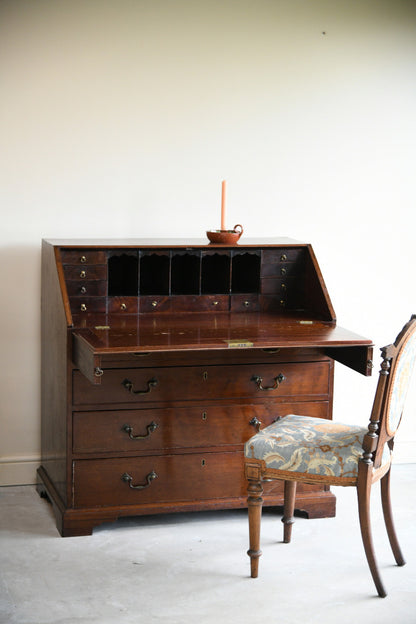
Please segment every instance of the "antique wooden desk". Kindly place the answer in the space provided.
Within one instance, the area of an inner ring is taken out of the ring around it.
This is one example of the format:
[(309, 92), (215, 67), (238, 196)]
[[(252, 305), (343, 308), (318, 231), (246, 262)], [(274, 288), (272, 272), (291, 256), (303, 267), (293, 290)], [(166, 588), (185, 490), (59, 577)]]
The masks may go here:
[[(90, 534), (94, 526), (121, 516), (246, 506), (246, 486), (243, 472), (242, 443), (254, 433), (257, 420), (268, 426), (277, 416), (296, 412), (326, 418), (332, 418), (333, 364), (335, 359), (363, 374), (371, 374), (372, 342), (339, 327), (311, 245), (286, 239), (267, 241), (246, 241), (232, 247), (217, 246), (200, 241), (152, 240), (98, 241), (42, 241), (42, 464), (38, 471), (40, 488), (52, 501), (60, 533), (65, 536)], [(335, 515), (335, 498), (327, 488), (306, 485), (298, 490), (297, 505), (312, 517)], [(282, 492), (277, 484), (265, 491), (265, 504), (282, 505)]]

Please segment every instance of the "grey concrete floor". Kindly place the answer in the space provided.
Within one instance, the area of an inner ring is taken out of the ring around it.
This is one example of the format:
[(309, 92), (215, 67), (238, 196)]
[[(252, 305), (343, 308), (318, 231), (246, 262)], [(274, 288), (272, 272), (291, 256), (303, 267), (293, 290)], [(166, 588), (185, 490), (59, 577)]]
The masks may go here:
[(416, 464), (393, 466), (392, 493), (397, 532), (408, 565), (400, 568), (396, 566), (388, 543), (380, 510), (378, 484), (373, 489), (373, 533), (380, 569), (389, 595), (384, 600), (377, 597), (366, 562), (359, 532), (355, 488), (334, 488), (337, 499), (337, 518), (310, 520), (297, 517), (291, 545), (281, 544), (282, 527), (279, 514), (265, 509), (262, 525), (262, 555), (258, 580), (249, 578), (249, 560), (246, 554), (248, 537), (246, 510), (240, 510), (121, 519), (117, 522), (100, 526), (88, 537), (60, 538), (56, 529), (50, 504), (39, 498), (33, 486), (0, 488), (0, 623), (5, 624), (131, 624), (246, 623), (275, 622), (281, 624), (341, 624), (361, 621), (367, 624), (416, 624), (416, 468)]

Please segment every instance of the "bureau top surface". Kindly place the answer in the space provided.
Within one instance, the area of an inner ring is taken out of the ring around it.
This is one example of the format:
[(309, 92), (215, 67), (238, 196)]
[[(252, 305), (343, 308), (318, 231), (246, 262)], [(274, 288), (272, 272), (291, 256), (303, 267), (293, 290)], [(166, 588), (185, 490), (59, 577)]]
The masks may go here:
[(55, 246), (69, 248), (101, 248), (105, 247), (110, 248), (141, 248), (146, 247), (173, 248), (177, 247), (184, 248), (193, 248), (206, 247), (213, 248), (217, 247), (221, 248), (228, 247), (236, 248), (245, 247), (258, 247), (279, 246), (302, 245), (306, 244), (291, 238), (285, 237), (251, 239), (243, 237), (241, 241), (234, 245), (218, 245), (211, 243), (205, 238), (186, 239), (178, 238), (139, 238), (107, 239), (44, 239), (44, 242)]

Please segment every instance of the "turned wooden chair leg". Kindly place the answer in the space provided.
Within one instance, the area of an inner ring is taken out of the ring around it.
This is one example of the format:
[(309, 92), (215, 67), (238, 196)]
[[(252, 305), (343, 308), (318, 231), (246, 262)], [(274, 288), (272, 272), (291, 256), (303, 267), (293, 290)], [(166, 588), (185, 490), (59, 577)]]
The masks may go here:
[(357, 488), (359, 515), (360, 526), (362, 539), (367, 560), (377, 591), (380, 597), (386, 597), (387, 593), (384, 587), (379, 573), (374, 551), (372, 536), (370, 517), (370, 504), (371, 482), (368, 478), (366, 482), (362, 481)]
[(390, 543), (396, 562), (400, 566), (402, 566), (406, 563), (402, 553), (400, 547), (395, 530), (393, 520), (390, 496), (390, 478), (391, 470), (389, 470), (381, 480), (381, 496), (384, 519)]
[(294, 521), (294, 513), (296, 492), (296, 488), (297, 484), (296, 481), (284, 481), (284, 514), (282, 520), (284, 526), (284, 530), (283, 543), (290, 543), (291, 539), (292, 528)]
[(261, 481), (249, 481), (248, 490), (248, 510), (249, 532), (249, 549), (247, 552), (250, 558), (251, 570), (251, 578), (257, 578), (258, 574), (259, 557), (260, 557), (262, 553), (260, 549), (260, 534), (262, 507), (263, 501), (262, 497), (263, 491), (263, 487)]

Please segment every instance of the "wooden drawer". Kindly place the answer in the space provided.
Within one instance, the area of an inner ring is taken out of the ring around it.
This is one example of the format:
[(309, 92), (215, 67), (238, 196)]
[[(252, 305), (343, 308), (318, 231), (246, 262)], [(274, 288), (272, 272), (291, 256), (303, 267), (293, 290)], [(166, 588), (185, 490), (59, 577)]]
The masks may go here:
[(154, 296), (142, 296), (139, 303), (140, 313), (172, 312), (176, 313), (183, 312), (213, 312), (228, 311), (230, 306), (229, 295), (175, 295), (166, 297)]
[(105, 297), (107, 293), (107, 282), (103, 280), (99, 281), (87, 281), (80, 279), (79, 280), (67, 281), (66, 283), (68, 295), (71, 297), (74, 296), (98, 296)]
[(262, 251), (263, 255), (262, 262), (263, 266), (278, 265), (284, 265), (287, 263), (292, 263), (296, 262), (301, 258), (303, 258), (303, 249), (298, 247), (288, 247), (290, 248), (266, 249)]
[(228, 311), (230, 304), (228, 295), (176, 295), (171, 297), (171, 311), (176, 313), (179, 312), (190, 312), (194, 311), (211, 312)]
[(259, 298), (257, 294), (241, 294), (237, 295), (231, 295), (231, 311), (236, 312), (240, 311), (245, 312), (253, 312), (259, 310)]
[(104, 265), (87, 265), (77, 266), (66, 265), (64, 268), (65, 278), (68, 280), (78, 280), (82, 281), (95, 280), (106, 280), (107, 276), (107, 267)]
[(114, 312), (137, 313), (138, 309), (138, 298), (129, 296), (118, 296), (114, 297), (108, 297), (108, 312), (110, 313)]
[(288, 396), (304, 397), (308, 396), (317, 400), (326, 398), (329, 392), (330, 376), (330, 362), (310, 362), (305, 363), (253, 364), (248, 365), (199, 367), (112, 369), (105, 369), (100, 386), (91, 384), (81, 372), (75, 371), (73, 377), (73, 401), (75, 405), (89, 405), (94, 404), (168, 402), (190, 400), (202, 401), (221, 398), (273, 399)]
[(61, 255), (62, 263), (65, 264), (79, 265), (100, 264), (106, 264), (106, 251), (100, 251), (84, 249), (69, 250), (61, 249)]
[(171, 298), (168, 296), (144, 296), (142, 295), (139, 299), (139, 313), (148, 313), (163, 312), (167, 313), (171, 311)]
[(329, 402), (307, 402), (295, 404), (291, 403), (271, 404), (247, 404), (228, 406), (211, 405), (203, 407), (127, 410), (91, 412), (73, 412), (73, 450), (75, 454), (106, 452), (146, 453), (150, 451), (192, 448), (217, 447), (242, 444), (254, 434), (256, 429), (249, 422), (255, 417), (261, 421), (263, 427), (271, 424), (277, 417), (292, 413), (325, 418), (329, 418)]
[(261, 285), (261, 293), (265, 295), (272, 294), (281, 296), (285, 296), (289, 293), (297, 292), (296, 290), (300, 285), (300, 280), (296, 280), (296, 278), (273, 278), (267, 278), (262, 280)]
[[(242, 452), (222, 453), (207, 453), (201, 454), (175, 455), (88, 460), (78, 460), (73, 463), (74, 487), (74, 507), (92, 507), (147, 504), (217, 499), (246, 496), (246, 485), (244, 477)], [(143, 489), (134, 489), (129, 485), (147, 486)], [(124, 480), (123, 475), (131, 476), (131, 481)], [(150, 476), (153, 472), (158, 476), (152, 480)]]
[(107, 308), (107, 301), (105, 297), (92, 297), (83, 296), (79, 297), (71, 297), (70, 302), (71, 311), (73, 314), (94, 312), (97, 313), (105, 313)]

